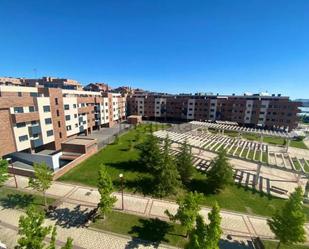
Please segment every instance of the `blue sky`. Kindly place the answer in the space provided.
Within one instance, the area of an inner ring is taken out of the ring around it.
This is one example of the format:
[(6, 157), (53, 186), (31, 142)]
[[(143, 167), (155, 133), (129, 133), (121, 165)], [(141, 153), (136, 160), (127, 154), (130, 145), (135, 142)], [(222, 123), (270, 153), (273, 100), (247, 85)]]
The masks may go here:
[(0, 0), (1, 17), (0, 26), (0, 76), (32, 77), (44, 75), (73, 78), (83, 83), (94, 82), (106, 82), (113, 86), (126, 85), (159, 91), (165, 91), (173, 93), (202, 91), (226, 94), (235, 93), (267, 91), (271, 93), (281, 93), (293, 97), (309, 98), (309, 0), (193, 0), (189, 1), (175, 0), (76, 1), (53, 0), (47, 1)]

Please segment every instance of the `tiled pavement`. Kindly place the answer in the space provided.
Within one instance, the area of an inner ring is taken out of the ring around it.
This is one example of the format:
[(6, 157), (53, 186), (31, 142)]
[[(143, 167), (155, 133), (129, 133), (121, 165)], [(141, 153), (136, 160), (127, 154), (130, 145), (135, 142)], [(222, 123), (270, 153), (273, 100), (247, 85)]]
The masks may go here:
[[(262, 238), (273, 238), (273, 234), (270, 230), (264, 217), (250, 215), (222, 210), (221, 212), (222, 220), (222, 227), (226, 235), (241, 236), (259, 236)], [(99, 200), (99, 192), (94, 188), (59, 182), (54, 182), (52, 186), (47, 192), (48, 195), (62, 199), (63, 205), (57, 208), (63, 208), (73, 210), (77, 205), (81, 205), (85, 212), (90, 209), (96, 206)], [(175, 213), (177, 209), (177, 204), (173, 202), (136, 195), (124, 194), (124, 206), (125, 212), (148, 217), (156, 217), (167, 220), (167, 216), (163, 213), (167, 208), (171, 213)], [(122, 237), (115, 239), (112, 235), (90, 230), (82, 227), (72, 227), (68, 229), (60, 222), (63, 226), (59, 228), (59, 235), (62, 234), (60, 240), (64, 241), (67, 236), (71, 236), (77, 239), (78, 245), (83, 248), (86, 242), (87, 248), (105, 248), (94, 244), (98, 241), (111, 245), (107, 248), (126, 248), (125, 244), (130, 240)], [(4, 208), (0, 213), (0, 220), (16, 226), (20, 211), (13, 210), (8, 211)], [(32, 191), (27, 187), (28, 183), (28, 178), (18, 176), (18, 186), (25, 191)], [(113, 193), (117, 198), (115, 209), (121, 209), (121, 193)], [(207, 215), (210, 210), (209, 208), (203, 207), (201, 213), (207, 220)], [(5, 212), (18, 213), (12, 221), (7, 219), (10, 215)], [(5, 185), (13, 187), (15, 181), (11, 178)], [(309, 235), (309, 223), (306, 226), (307, 235)], [(115, 245), (108, 240), (117, 241)]]

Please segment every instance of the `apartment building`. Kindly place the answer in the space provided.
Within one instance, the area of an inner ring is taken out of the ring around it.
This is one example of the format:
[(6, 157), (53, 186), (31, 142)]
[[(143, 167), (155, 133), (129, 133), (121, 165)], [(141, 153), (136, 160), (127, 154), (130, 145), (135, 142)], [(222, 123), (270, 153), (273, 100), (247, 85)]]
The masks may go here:
[(62, 143), (75, 136), (81, 133), (90, 134), (94, 129), (99, 129), (104, 126), (112, 126), (120, 120), (125, 119), (126, 113), (126, 100), (121, 94), (113, 93), (106, 93), (48, 87), (42, 87), (38, 85), (34, 87), (26, 86), (1, 84), (0, 87), (0, 157), (15, 152), (33, 152), (46, 149), (55, 150), (59, 150)]
[(299, 102), (292, 102), (289, 97), (278, 95), (255, 94), (235, 95), (205, 95), (201, 94), (197, 95), (185, 95), (187, 94), (174, 95), (150, 93), (144, 93), (142, 94), (134, 94), (127, 97), (127, 105), (128, 115), (140, 115), (146, 118), (152, 119), (175, 120), (220, 120), (236, 122), (243, 126), (256, 127), (262, 127), (272, 129), (282, 129), (291, 130), (297, 127), (298, 121), (297, 113), (300, 112), (298, 108), (302, 104)]

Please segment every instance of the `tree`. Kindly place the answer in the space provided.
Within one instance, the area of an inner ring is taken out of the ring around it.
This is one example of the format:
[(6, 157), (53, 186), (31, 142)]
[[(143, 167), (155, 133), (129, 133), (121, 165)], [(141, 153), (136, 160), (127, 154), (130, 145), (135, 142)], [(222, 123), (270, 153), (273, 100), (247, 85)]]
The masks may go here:
[(208, 225), (204, 222), (203, 217), (199, 215), (197, 215), (196, 220), (196, 228), (191, 231), (188, 244), (187, 244), (186, 248), (189, 249), (193, 248), (194, 249), (219, 249), (219, 243), (222, 232), (222, 230), (220, 226), (221, 220), (220, 213), (220, 209), (217, 203), (215, 203), (211, 211), (208, 215), (208, 219), (210, 222)]
[(306, 238), (305, 233), (304, 225), (306, 220), (306, 216), (304, 212), (303, 205), (303, 192), (301, 187), (297, 187), (293, 193), (290, 196), (288, 200), (285, 204), (283, 208), (277, 210), (272, 218), (267, 221), (270, 228), (275, 235), (279, 242), (277, 248), (279, 248), (281, 244), (292, 244), (304, 242)]
[(98, 190), (100, 194), (100, 202), (98, 203), (98, 207), (100, 211), (101, 215), (103, 215), (103, 219), (104, 219), (106, 214), (112, 210), (113, 206), (116, 201), (116, 197), (112, 196), (111, 195), (114, 189), (113, 188), (112, 180), (111, 179), (107, 172), (105, 165), (101, 165), (101, 169), (99, 170), (98, 185)]
[(206, 248), (213, 249), (219, 249), (219, 243), (222, 232), (220, 225), (221, 221), (220, 210), (220, 208), (216, 201), (211, 211), (208, 215), (208, 218), (210, 222), (207, 227), (206, 246)]
[(73, 247), (73, 239), (69, 237), (68, 237), (66, 242), (64, 246), (60, 248), (63, 249), (72, 249)]
[(52, 228), (51, 226), (45, 227), (42, 226), (44, 221), (44, 214), (36, 209), (32, 206), (26, 210), (26, 216), (21, 216), (19, 220), (19, 230), (18, 234), (22, 236), (18, 239), (18, 244), (15, 249), (41, 249), (45, 247), (44, 239), (45, 239), (47, 235), (51, 232)]
[(208, 171), (207, 175), (207, 179), (210, 189), (211, 187), (214, 192), (219, 192), (223, 189), (224, 189), (226, 185), (232, 183), (233, 181), (233, 173), (232, 168), (226, 156), (226, 152), (223, 150), (221, 150), (216, 158), (213, 160), (212, 164), (212, 168)]
[(156, 195), (161, 197), (166, 196), (170, 194), (174, 194), (178, 191), (177, 190), (180, 185), (179, 177), (180, 179), (180, 177), (175, 164), (175, 161), (170, 154), (170, 148), (171, 144), (168, 138), (169, 137), (166, 137), (164, 143), (163, 153), (162, 153), (158, 172), (155, 176), (155, 181), (156, 185), (155, 192)]
[(185, 184), (189, 183), (191, 179), (194, 172), (193, 161), (193, 159), (190, 146), (186, 143), (188, 142), (186, 141), (182, 144), (181, 148), (180, 153), (177, 157), (176, 161), (177, 169), (180, 175), (182, 182)]
[(201, 195), (196, 192), (192, 193), (193, 192), (190, 192), (183, 197), (182, 197), (177, 200), (177, 205), (178, 203), (179, 207), (176, 214), (174, 215), (170, 214), (170, 213), (167, 209), (165, 212), (168, 216), (171, 221), (179, 221), (181, 224), (186, 230), (186, 236), (187, 238), (189, 232), (193, 229), (196, 218), (198, 215), (199, 210), (200, 212), (201, 206), (200, 208)]
[(207, 229), (207, 225), (204, 221), (202, 216), (200, 215), (199, 214), (196, 218), (196, 226), (194, 230), (192, 230), (189, 236), (189, 241), (185, 248), (188, 249), (203, 249), (207, 248), (206, 245)]
[(51, 186), (53, 178), (52, 172), (48, 167), (45, 162), (43, 162), (39, 164), (34, 164), (34, 174), (35, 178), (33, 178), (31, 177), (29, 181), (29, 186), (34, 189), (38, 191), (43, 193), (44, 197), (45, 208), (46, 206), (47, 208), (46, 191), (50, 186)]
[[(14, 248), (19, 249), (56, 249), (56, 236), (57, 234), (55, 225), (54, 227), (50, 226), (44, 227), (43, 224), (45, 219), (44, 212), (40, 211), (33, 206), (30, 206), (26, 211), (26, 216), (21, 216), (19, 220), (19, 229), (18, 233), (21, 237), (18, 240), (18, 245)], [(73, 245), (72, 244), (73, 240), (69, 237), (66, 242), (67, 247), (62, 247), (62, 249), (72, 249)], [(51, 239), (49, 245), (44, 242), (45, 238), (49, 235), (51, 231)]]
[(140, 161), (141, 165), (143, 165), (152, 173), (157, 173), (161, 167), (162, 161), (158, 138), (156, 137), (152, 134), (148, 134), (144, 142), (138, 146), (138, 147), (140, 151)]
[(8, 172), (8, 161), (3, 159), (0, 159), (0, 186), (2, 186), (8, 178), (9, 177)]

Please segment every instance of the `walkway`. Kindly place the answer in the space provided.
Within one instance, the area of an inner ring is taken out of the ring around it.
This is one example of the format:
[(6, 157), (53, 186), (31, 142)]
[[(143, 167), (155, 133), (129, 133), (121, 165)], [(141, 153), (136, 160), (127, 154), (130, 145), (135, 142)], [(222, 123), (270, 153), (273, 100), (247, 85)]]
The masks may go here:
[[(258, 236), (262, 238), (273, 238), (273, 235), (268, 226), (265, 217), (258, 216), (222, 210), (221, 212), (222, 220), (222, 226), (224, 233), (236, 236)], [(96, 206), (99, 200), (99, 194), (96, 188), (82, 186), (59, 182), (54, 182), (51, 187), (47, 192), (48, 195), (55, 198), (61, 199), (64, 203), (77, 205), (78, 204), (91, 208)], [(125, 212), (147, 217), (157, 217), (167, 221), (167, 216), (163, 213), (167, 208), (171, 213), (175, 213), (178, 207), (176, 203), (137, 195), (125, 194), (124, 197), (124, 206)], [(25, 191), (31, 191), (28, 187), (28, 178), (24, 177), (18, 176), (18, 186)], [(121, 195), (118, 193), (114, 193), (118, 200), (115, 205), (115, 209), (121, 209)], [(201, 213), (207, 220), (207, 215), (210, 210), (209, 208), (203, 207)], [(14, 180), (12, 177), (6, 185), (14, 188)], [(309, 224), (306, 224), (306, 230), (308, 236), (309, 234)]]

